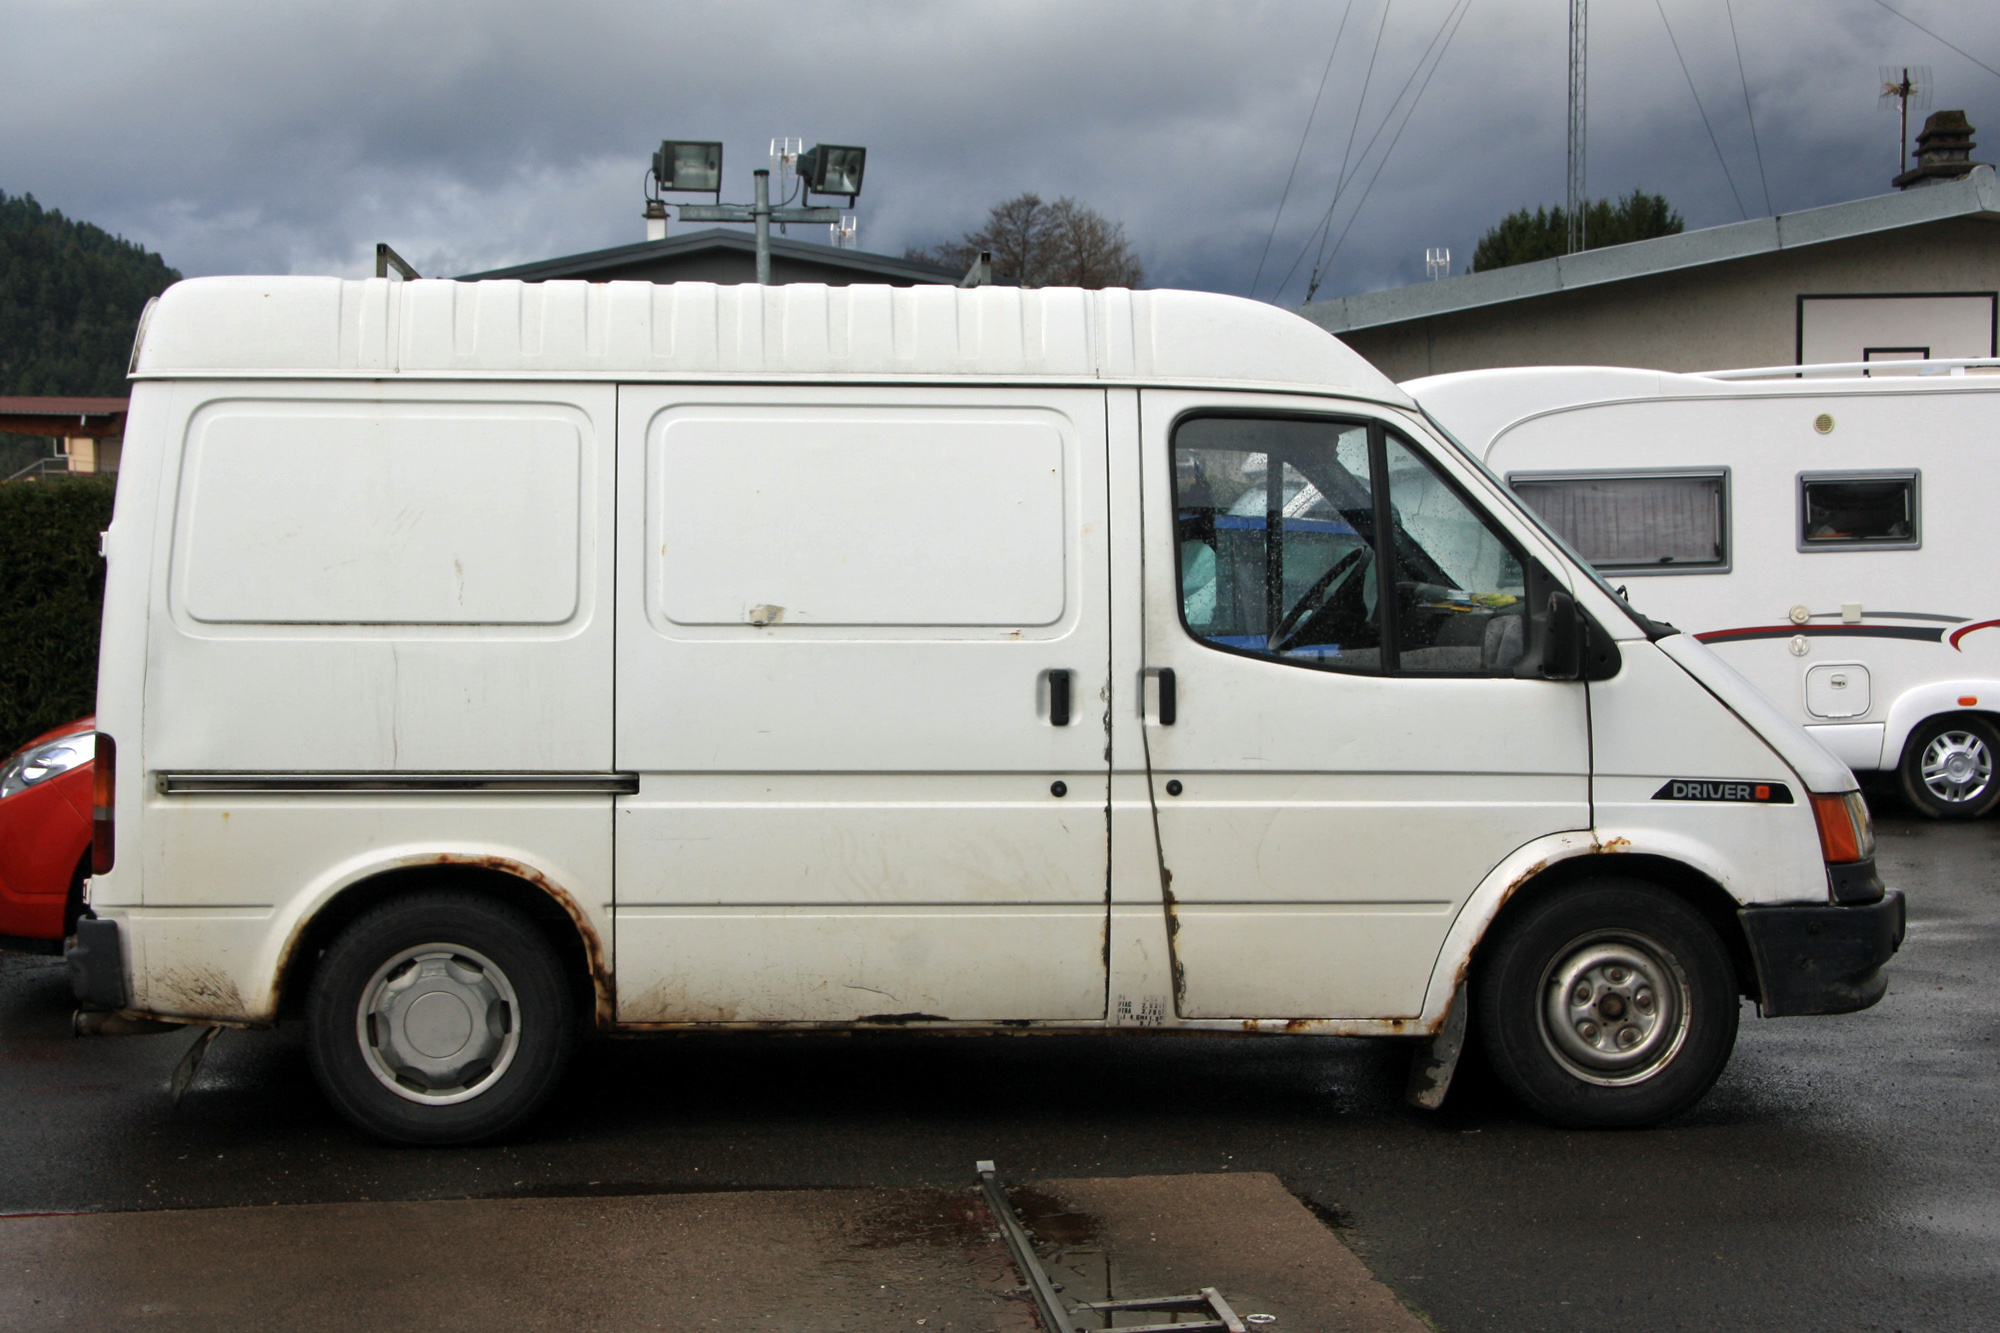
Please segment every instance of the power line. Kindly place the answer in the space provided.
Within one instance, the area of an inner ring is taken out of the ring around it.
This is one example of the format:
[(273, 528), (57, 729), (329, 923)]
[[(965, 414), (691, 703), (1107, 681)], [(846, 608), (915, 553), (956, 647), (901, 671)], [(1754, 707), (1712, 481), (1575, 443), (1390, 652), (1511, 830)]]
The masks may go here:
[(1299, 144), (1265, 243), (1249, 294), (1254, 299), (1257, 286), (1277, 230), (1306, 143), (1337, 52), (1348, 16), (1351, 12), (1353, 0), (1348, 0), (1345, 7), (1303, 130)]
[[(1454, 23), (1449, 12), (1446, 21), (1451, 24), (1450, 33), (1445, 36), (1444, 43), (1424, 80), (1384, 154), (1377, 164), (1376, 169), (1341, 234), (1325, 262), (1330, 265), (1365, 205), (1366, 200), (1385, 166), (1392, 156), (1395, 147), (1413, 115), (1431, 79), (1441, 64), (1458, 29), (1471, 6), (1472, 0), (1465, 0)], [(1307, 297), (1308, 302), (1312, 294), (1309, 290)], [(1314, 290), (1318, 283), (1315, 278)]]
[(1461, 0), (1454, 0), (1438, 30), (1419, 57), (1405, 83), (1392, 100), (1391, 104), (1349, 173), (1345, 169), (1337, 180), (1334, 196), (1321, 218), (1310, 233), (1279, 287), (1280, 292), (1310, 251), (1315, 252), (1315, 270), (1308, 287), (1316, 290), (1319, 267), (1323, 259), (1332, 221), (1347, 188), (1358, 175), (1380, 137), (1394, 118), (1398, 107), (1449, 27)]
[(1660, 14), (1700, 115), (1707, 130), (1728, 184), (1739, 207), (1739, 212), (1745, 221), (1749, 217), (1712, 127), (1703, 107), (1684, 58), (1660, 0), (1654, 0)]
[(1742, 86), (1747, 119), (1749, 123), (1765, 201), (1767, 216), (1776, 214), (1770, 196), (1755, 123), (1737, 32), (1733, 17), (1733, 6), (1730, 0), (1724, 0), (1739, 72), (1739, 80)]
[(1894, 8), (1882, 0), (1873, 0), (1882, 8), (1922, 31), (1987, 72), (2000, 76), (2000, 70), (1986, 64), (1909, 16)]
[[(1336, 198), (1348, 180), (1348, 165), (1356, 132), (1365, 107), (1365, 100), (1372, 81), (1372, 73), (1378, 57), (1389, 11), (1389, 0), (1384, 0), (1377, 34), (1355, 109), (1341, 165), (1336, 178)], [(1364, 159), (1368, 151), (1364, 148)]]
[[(1329, 205), (1325, 228), (1322, 233), (1305, 299), (1309, 301), (1316, 292), (1331, 256), (1326, 251), (1326, 244), (1331, 235), (1330, 226), (1334, 210), (1347, 184), (1357, 177), (1375, 143), (1394, 115), (1396, 108), (1417, 78), (1441, 38), (1445, 38), (1445, 43), (1448, 48), (1447, 27), (1455, 34), (1453, 18), (1456, 12), (1462, 21), (1462, 12), (1459, 7), (1460, 0), (1452, 0), (1452, 4), (1439, 28), (1419, 58), (1402, 88), (1398, 92), (1380, 125), (1376, 129), (1362, 155), (1355, 163), (1353, 174), (1343, 181), (1333, 203)], [(1402, 132), (1429, 82), (1428, 74), (1410, 106), (1384, 154), (1378, 161), (1368, 187), (1364, 188), (1362, 202), (1380, 174)], [(1333, 253), (1337, 254), (1339, 246), (1352, 226), (1360, 207), (1358, 202), (1355, 213), (1351, 214)], [(1431, 69), (1434, 74), (1437, 65), (1433, 62)], [(1465, 5), (1469, 8), (1470, 0), (1465, 0)], [(1440, 62), (1443, 54), (1440, 50), (1438, 56)]]

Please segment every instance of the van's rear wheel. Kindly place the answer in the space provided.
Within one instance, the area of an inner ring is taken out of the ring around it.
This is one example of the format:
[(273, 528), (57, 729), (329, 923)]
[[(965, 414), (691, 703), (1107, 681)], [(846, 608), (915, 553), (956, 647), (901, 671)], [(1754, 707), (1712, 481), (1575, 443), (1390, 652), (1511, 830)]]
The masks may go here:
[(2000, 734), (1982, 718), (1960, 714), (1932, 718), (1912, 732), (1898, 770), (1902, 787), (1909, 801), (1922, 813), (1934, 819), (1972, 819), (1990, 812), (2000, 800), (2000, 773), (1996, 773), (1996, 757), (2000, 757)]
[(574, 1041), (574, 1011), (557, 955), (531, 920), (506, 905), (464, 893), (434, 892), (397, 899), (363, 916), (342, 932), (320, 962), (307, 1003), (312, 1068), (329, 1100), (356, 1125), (387, 1141), (404, 1144), (451, 1144), (493, 1139), (520, 1125), (540, 1107), (559, 1081)]
[(1487, 1054), (1499, 1077), (1530, 1107), (1558, 1123), (1580, 1127), (1637, 1126), (1655, 1123), (1694, 1105), (1717, 1080), (1734, 1046), (1739, 1006), (1733, 963), (1712, 926), (1680, 898), (1640, 880), (1597, 879), (1551, 895), (1505, 921), (1483, 951), (1474, 1008)]

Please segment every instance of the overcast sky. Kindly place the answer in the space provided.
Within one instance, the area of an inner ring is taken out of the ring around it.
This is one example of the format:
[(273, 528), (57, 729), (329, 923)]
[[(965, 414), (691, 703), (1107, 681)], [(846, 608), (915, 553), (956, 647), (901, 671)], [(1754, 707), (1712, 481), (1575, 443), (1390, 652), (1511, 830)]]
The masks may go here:
[[(990, 203), (1024, 190), (1077, 197), (1125, 224), (1149, 281), (1298, 301), (1317, 262), (1323, 298), (1422, 280), (1426, 246), (1449, 246), (1461, 270), (1481, 232), (1513, 208), (1560, 202), (1565, 190), (1567, 3), (1557, 0), (1276, 0), (1266, 3), (1176, 3), (1171, 0), (546, 3), (372, 0), (0, 0), (0, 186), (155, 248), (184, 273), (364, 273), (384, 239), (428, 275), (460, 273), (642, 240), (641, 175), (661, 137), (723, 139), (729, 201), (745, 200), (774, 134), (868, 146), (867, 185), (857, 207), (861, 248), (893, 254), (976, 226)], [(1592, 195), (1662, 191), (1696, 228), (1882, 193), (1896, 168), (1897, 119), (1878, 107), (1879, 66), (1907, 61), (1932, 70), (1935, 109), (1964, 107), (2000, 159), (2000, 74), (2000, 8), (1989, 0), (1887, 0), (1972, 58), (1867, 0), (1602, 0), (1591, 12), (1588, 174)], [(1267, 256), (1266, 246), (1324, 70), (1328, 76)], [(1690, 75), (1729, 174), (1689, 90)], [(1312, 239), (1331, 205), (1330, 238)], [(1336, 202), (1343, 156), (1352, 180)]]

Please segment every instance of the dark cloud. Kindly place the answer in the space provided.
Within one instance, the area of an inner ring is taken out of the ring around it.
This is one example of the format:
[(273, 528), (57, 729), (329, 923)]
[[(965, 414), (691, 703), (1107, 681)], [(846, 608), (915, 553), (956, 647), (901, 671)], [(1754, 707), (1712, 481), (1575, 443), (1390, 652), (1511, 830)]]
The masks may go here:
[[(863, 247), (892, 253), (966, 230), (994, 200), (1024, 189), (1077, 196), (1125, 223), (1155, 282), (1248, 292), (1346, 0), (1252, 4), (1117, 2), (584, 4), (363, 0), (334, 4), (0, 0), (0, 39), (12, 58), (0, 99), (0, 185), (145, 242), (187, 272), (362, 272), (377, 240), (388, 240), (427, 272), (460, 272), (637, 240), (640, 179), (652, 145), (666, 134), (724, 139), (731, 198), (743, 197), (772, 134), (868, 144), (872, 157), (859, 212)], [(1256, 292), (1296, 302), (1317, 262), (1324, 296), (1420, 280), (1425, 246), (1448, 245), (1462, 264), (1482, 230), (1511, 208), (1560, 201), (1564, 188), (1566, 5), (1531, 0), (1393, 0), (1356, 0)], [(1723, 0), (1662, 0), (1731, 176), (1726, 177), (1653, 2), (1593, 7), (1589, 174), (1593, 193), (1661, 190), (1699, 227), (1767, 211), (1788, 211), (1884, 191), (1895, 164), (1895, 121), (1875, 106), (1878, 66), (1908, 59), (1936, 72), (1935, 107), (1963, 106), (2000, 146), (2000, 80), (1868, 0), (1732, 0), (1763, 164), (1760, 176)], [(1892, 0), (1988, 64), (2000, 67), (2000, 7)], [(1331, 201), (1351, 130), (1354, 159), (1324, 247), (1310, 239)], [(1434, 76), (1429, 71), (1447, 22), (1458, 24)]]

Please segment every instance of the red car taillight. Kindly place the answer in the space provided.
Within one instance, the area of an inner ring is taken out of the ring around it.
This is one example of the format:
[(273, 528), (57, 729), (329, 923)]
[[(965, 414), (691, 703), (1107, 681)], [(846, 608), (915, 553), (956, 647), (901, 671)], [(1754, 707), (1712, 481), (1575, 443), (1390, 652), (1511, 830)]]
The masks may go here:
[(95, 874), (108, 873), (113, 867), (115, 848), (115, 781), (116, 745), (112, 737), (100, 730), (96, 734), (93, 779), (92, 869)]

